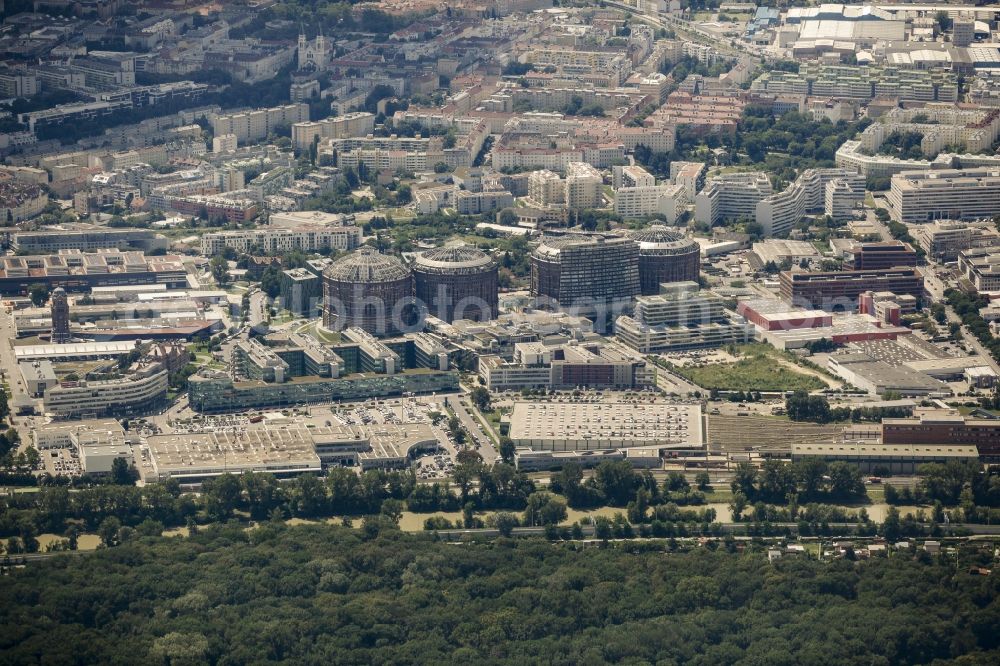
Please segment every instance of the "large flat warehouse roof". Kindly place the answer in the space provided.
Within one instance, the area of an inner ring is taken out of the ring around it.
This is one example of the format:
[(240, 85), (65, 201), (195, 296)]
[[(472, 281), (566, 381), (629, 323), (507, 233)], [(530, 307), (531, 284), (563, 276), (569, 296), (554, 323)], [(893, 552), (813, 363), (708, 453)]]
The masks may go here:
[(302, 427), (281, 428), (253, 428), (232, 432), (226, 431), (156, 435), (148, 437), (146, 441), (154, 468), (159, 476), (202, 476), (220, 474), (225, 472), (238, 473), (252, 470), (276, 473), (287, 472), (319, 471), (321, 467), (310, 432)]
[(41, 345), (18, 346), (13, 347), (15, 358), (19, 361), (37, 359), (50, 359), (110, 356), (128, 354), (136, 347), (136, 341), (113, 341), (111, 342), (95, 342)]
[(622, 403), (546, 403), (520, 402), (515, 404), (510, 419), (510, 436), (518, 446), (539, 450), (565, 451), (639, 447), (664, 447), (679, 448), (703, 445), (700, 405), (679, 403), (628, 404)]

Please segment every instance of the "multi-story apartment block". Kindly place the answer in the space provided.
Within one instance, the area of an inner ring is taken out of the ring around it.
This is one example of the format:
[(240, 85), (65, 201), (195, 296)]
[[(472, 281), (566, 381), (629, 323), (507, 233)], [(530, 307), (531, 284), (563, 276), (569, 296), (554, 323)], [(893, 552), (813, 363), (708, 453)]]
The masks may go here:
[(603, 202), (603, 177), (597, 169), (585, 162), (574, 162), (567, 165), (565, 182), (566, 188), (565, 201), (568, 209), (583, 209), (600, 207)]
[(686, 197), (689, 202), (694, 202), (697, 194), (704, 186), (705, 175), (707, 168), (704, 163), (696, 162), (690, 162), (672, 161), (670, 165), (670, 175), (672, 183), (682, 186), (684, 189)]
[(611, 76), (609, 83), (613, 86), (620, 86), (628, 77), (632, 68), (631, 60), (625, 53), (616, 50), (602, 51), (588, 51), (556, 46), (544, 46), (534, 48), (524, 53), (521, 60), (539, 65), (551, 65), (556, 67), (563, 76), (580, 76), (590, 73), (597, 72)]
[(862, 152), (861, 141), (851, 140), (841, 145), (835, 156), (837, 167), (852, 169), (867, 177), (889, 176), (910, 171), (924, 171), (932, 169), (953, 169), (958, 168), (969, 169), (986, 167), (1000, 168), (1000, 157), (992, 154), (965, 154), (939, 153), (934, 160), (912, 159), (902, 159), (887, 155), (872, 155)]
[(755, 217), (757, 203), (772, 193), (772, 185), (766, 173), (758, 172), (721, 174), (710, 179), (703, 190), (695, 196), (695, 220), (712, 226), (721, 220), (744, 217), (751, 218)]
[(731, 135), (735, 133), (746, 103), (741, 97), (731, 96), (693, 95), (687, 92), (676, 91), (667, 98), (666, 103), (646, 120), (646, 124), (653, 127), (666, 129), (684, 125), (697, 132), (705, 134), (727, 134)]
[(0, 177), (0, 224), (11, 225), (31, 218), (41, 214), (49, 203), (48, 193), (38, 185), (15, 181), (8, 176), (6, 178)]
[(398, 170), (411, 172), (424, 171), (429, 169), (440, 160), (441, 153), (432, 154), (422, 151), (389, 150), (378, 148), (356, 148), (337, 153), (336, 164), (343, 169), (350, 168), (357, 170), (363, 167), (372, 172), (383, 171), (394, 172)]
[(337, 116), (314, 122), (310, 121), (296, 123), (292, 125), (292, 138), (293, 146), (298, 150), (305, 150), (317, 139), (335, 139), (368, 136), (374, 129), (374, 115), (366, 112), (354, 112), (341, 116)]
[(565, 184), (557, 173), (546, 169), (542, 169), (528, 174), (528, 196), (537, 206), (546, 207), (564, 203), (566, 191)]
[(332, 249), (347, 251), (358, 247), (362, 239), (362, 229), (356, 226), (324, 227), (301, 226), (290, 228), (261, 228), (245, 230), (214, 232), (203, 235), (201, 241), (201, 251), (204, 256), (213, 256), (220, 253), (225, 248), (231, 248), (241, 253), (259, 252), (274, 254), (296, 250), (311, 252)]
[(639, 165), (634, 165), (616, 166), (612, 168), (612, 186), (616, 189), (626, 187), (626, 188), (652, 186), (655, 185), (655, 177)]
[(65, 68), (71, 71), (83, 74), (86, 87), (101, 91), (112, 91), (122, 87), (135, 86), (135, 63), (134, 58), (118, 58), (112, 59), (87, 56), (72, 58)]
[(282, 106), (252, 110), (233, 114), (217, 115), (212, 122), (214, 135), (220, 135), (231, 134), (236, 136), (239, 142), (256, 141), (265, 138), (279, 126), (289, 126), (309, 120), (309, 104), (299, 103)]
[(837, 178), (826, 183), (824, 190), (824, 213), (839, 222), (852, 219), (863, 202), (865, 195), (865, 186), (852, 185), (848, 179)]
[(622, 187), (615, 190), (615, 198), (614, 207), (615, 213), (627, 219), (634, 219), (654, 215), (662, 215), (668, 224), (673, 224), (683, 212), (686, 201), (686, 192), (682, 185), (662, 184), (628, 187)]
[(764, 73), (751, 84), (751, 91), (778, 94), (802, 94), (815, 97), (871, 99), (875, 97), (894, 97), (903, 101), (954, 102), (958, 100), (958, 81), (955, 73), (938, 69), (932, 70), (909, 70), (896, 67), (829, 65), (806, 62), (799, 69), (798, 73), (774, 71)]
[(472, 215), (488, 213), (514, 206), (514, 196), (506, 190), (486, 190), (478, 192), (472, 192), (465, 190), (458, 190), (455, 196), (455, 207), (458, 213)]
[(762, 227), (764, 235), (769, 236), (787, 234), (805, 214), (823, 212), (825, 205), (826, 184), (834, 180), (845, 181), (849, 186), (864, 192), (865, 180), (858, 174), (848, 169), (832, 168), (829, 169), (808, 169), (801, 174), (798, 179), (782, 192), (771, 194), (757, 203), (755, 209), (755, 221)]
[(238, 145), (238, 140), (235, 134), (225, 134), (213, 137), (212, 146), (212, 152), (215, 154), (236, 152)]
[(933, 158), (947, 147), (960, 146), (965, 152), (976, 153), (988, 150), (1000, 135), (1000, 109), (959, 109), (952, 105), (929, 104), (918, 108), (897, 108), (889, 110), (860, 134), (861, 147), (869, 153), (875, 154), (890, 135), (899, 132), (914, 132), (922, 135), (920, 146), (924, 156)]
[(5, 98), (27, 98), (32, 97), (38, 93), (40, 89), (39, 81), (36, 75), (13, 71), (0, 72), (0, 97)]

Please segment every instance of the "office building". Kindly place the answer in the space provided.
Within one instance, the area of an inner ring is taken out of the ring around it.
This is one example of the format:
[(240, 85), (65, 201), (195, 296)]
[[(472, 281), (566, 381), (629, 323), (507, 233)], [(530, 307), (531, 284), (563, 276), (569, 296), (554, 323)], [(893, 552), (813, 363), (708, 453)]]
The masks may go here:
[(906, 294), (920, 300), (923, 294), (923, 277), (913, 267), (896, 267), (885, 270), (823, 272), (813, 273), (794, 271), (784, 271), (779, 275), (780, 297), (788, 303), (809, 309), (820, 309), (828, 311), (855, 311), (858, 306), (858, 297), (865, 291), (888, 291), (898, 294)]
[(990, 218), (1000, 210), (1000, 170), (993, 168), (976, 168), (972, 169), (947, 169), (922, 172), (906, 172), (892, 176), (890, 190), (886, 197), (892, 219), (898, 222), (924, 222), (942, 219), (956, 220)]
[(714, 347), (748, 342), (753, 338), (754, 332), (753, 326), (743, 318), (727, 310), (721, 298), (710, 292), (700, 291), (697, 282), (682, 282), (663, 285), (661, 294), (637, 297), (633, 316), (620, 316), (615, 322), (615, 332), (620, 342), (641, 353), (652, 353)]
[(82, 380), (74, 382), (65, 382), (45, 389), (43, 402), (44, 412), (57, 419), (90, 418), (109, 416), (135, 416), (149, 413), (163, 405), (167, 399), (168, 373), (161, 363), (145, 363), (118, 378), (97, 380)]
[(66, 292), (62, 287), (58, 287), (52, 292), (51, 299), (51, 342), (58, 344), (69, 342), (71, 338), (70, 327), (70, 316), (68, 300)]
[(526, 388), (574, 388), (578, 387), (630, 389), (655, 385), (655, 368), (636, 354), (617, 345), (575, 342), (556, 345), (536, 341), (515, 343), (512, 360), (508, 361), (497, 355), (483, 355), (479, 357), (478, 372), (483, 382), (491, 391), (518, 390)]
[(280, 281), (280, 292), (282, 305), (294, 315), (303, 316), (312, 316), (317, 310), (317, 305), (322, 295), (322, 287), (320, 277), (316, 274), (304, 268), (296, 268), (282, 271)]
[(33, 397), (42, 397), (48, 388), (58, 385), (59, 381), (52, 362), (48, 358), (30, 361), (22, 361), (18, 363), (19, 370), (23, 380), (26, 392)]
[(70, 249), (85, 251), (113, 248), (120, 250), (139, 250), (145, 252), (164, 250), (169, 249), (169, 241), (164, 235), (143, 229), (116, 229), (100, 227), (82, 229), (77, 228), (54, 230), (20, 231), (13, 233), (10, 240), (11, 248), (22, 254), (56, 254), (63, 250)]
[(598, 235), (547, 236), (531, 254), (531, 295), (537, 299), (540, 307), (559, 309), (572, 309), (581, 314), (607, 315), (613, 311), (628, 309), (633, 297), (640, 292), (639, 277), (639, 245), (629, 238)]
[(68, 291), (88, 291), (95, 286), (162, 284), (175, 288), (187, 288), (187, 274), (179, 257), (171, 255), (147, 256), (138, 251), (107, 250), (102, 252), (85, 253), (69, 251), (56, 255), (11, 256), (0, 257), (0, 293), (10, 295), (27, 294), (33, 284), (42, 284), (51, 289), (62, 287)]
[(751, 262), (754, 267), (759, 269), (771, 264), (778, 266), (785, 264), (792, 266), (807, 265), (820, 260), (822, 256), (813, 244), (807, 241), (802, 241), (779, 239), (769, 239), (764, 241), (753, 243), (752, 248)]
[(973, 16), (967, 15), (960, 15), (952, 21), (952, 42), (955, 47), (968, 47), (975, 40), (975, 20)]
[(958, 267), (960, 274), (971, 282), (978, 293), (1000, 291), (1000, 255), (995, 248), (988, 247), (965, 250), (958, 253)]
[(918, 243), (928, 256), (939, 262), (957, 261), (960, 252), (971, 249), (986, 248), (995, 248), (1000, 246), (1000, 234), (990, 225), (975, 225), (966, 222), (942, 220), (929, 224), (919, 226), (914, 233)]
[(895, 241), (879, 242), (855, 243), (847, 250), (844, 268), (848, 270), (861, 271), (881, 270), (901, 266), (917, 266), (917, 253), (908, 243), (896, 240)]

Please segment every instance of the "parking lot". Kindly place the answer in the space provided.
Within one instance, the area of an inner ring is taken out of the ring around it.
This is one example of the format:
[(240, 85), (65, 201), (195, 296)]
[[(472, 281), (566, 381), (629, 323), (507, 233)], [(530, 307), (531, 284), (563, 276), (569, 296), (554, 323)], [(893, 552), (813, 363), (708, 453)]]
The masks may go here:
[(451, 453), (447, 451), (418, 458), (415, 462), (415, 467), (417, 478), (423, 480), (445, 479), (453, 473), (455, 463), (454, 458)]
[(40, 453), (45, 472), (51, 475), (78, 476), (82, 474), (82, 467), (78, 451), (74, 446), (68, 448), (52, 449), (41, 451)]

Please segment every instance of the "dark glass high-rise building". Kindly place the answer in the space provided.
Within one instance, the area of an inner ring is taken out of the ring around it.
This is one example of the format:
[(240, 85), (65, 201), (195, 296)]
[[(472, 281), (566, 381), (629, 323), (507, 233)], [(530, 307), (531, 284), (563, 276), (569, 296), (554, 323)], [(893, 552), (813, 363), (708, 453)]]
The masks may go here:
[(51, 319), (52, 323), (51, 336), (52, 343), (65, 343), (71, 341), (70, 324), (70, 317), (67, 293), (62, 287), (58, 287), (52, 292), (51, 299)]
[(540, 307), (570, 310), (584, 316), (604, 313), (611, 316), (616, 310), (627, 311), (634, 297), (639, 294), (639, 245), (631, 239), (618, 236), (572, 234), (545, 237), (531, 255), (531, 294), (537, 299)]

